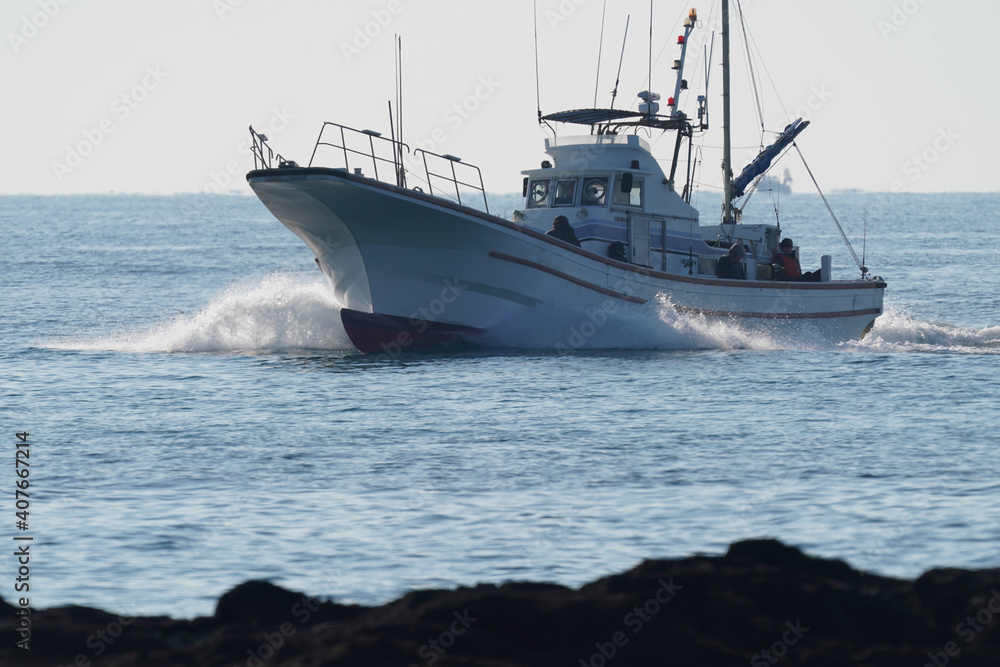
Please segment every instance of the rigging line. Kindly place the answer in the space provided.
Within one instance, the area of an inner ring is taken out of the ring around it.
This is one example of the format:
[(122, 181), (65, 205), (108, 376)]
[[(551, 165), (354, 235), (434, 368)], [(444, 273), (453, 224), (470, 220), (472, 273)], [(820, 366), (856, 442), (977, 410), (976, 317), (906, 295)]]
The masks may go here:
[(603, 41), (606, 17), (606, 12), (607, 0), (604, 0), (604, 7), (602, 15), (601, 31), (600, 35), (599, 48), (597, 67), (597, 73), (595, 83), (594, 109), (597, 107), (599, 86), (600, 76), (601, 62), (603, 50)]
[(757, 55), (757, 61), (760, 67), (767, 76), (767, 78), (771, 85), (773, 93), (788, 122), (794, 120), (790, 117), (781, 97), (780, 92), (770, 73), (765, 61), (762, 56), (752, 33), (748, 34), (749, 40), (752, 44), (754, 51)]
[(809, 175), (817, 189), (826, 207), (834, 221), (846, 245), (859, 269), (864, 274), (866, 270), (863, 263), (859, 258), (853, 248), (833, 210), (821, 189), (796, 142), (791, 143), (796, 149)]
[(540, 87), (539, 62), (538, 43), (537, 0), (534, 0), (533, 6), (534, 10), (534, 33), (536, 84), (536, 96), (538, 120), (539, 124), (542, 124), (542, 114), (540, 102)]
[[(760, 184), (767, 178), (772, 184), (773, 182), (770, 172), (791, 152), (786, 149), (773, 160), (771, 166), (762, 174), (758, 176), (748, 188), (743, 198), (739, 200), (741, 205), (740, 208), (744, 208), (748, 204), (750, 199), (760, 188)], [(765, 190), (771, 192), (772, 201), (774, 199), (774, 189)]]
[(650, 0), (650, 10), (649, 33), (649, 63), (647, 85), (647, 91), (652, 89), (651, 75), (652, 69), (653, 32), (653, 0)]
[(397, 89), (397, 103), (396, 107), (398, 127), (398, 140), (400, 144), (398, 147), (400, 168), (399, 183), (400, 187), (406, 187), (406, 171), (403, 165), (404, 158), (403, 137), (403, 74), (402, 51), (402, 43), (401, 36), (397, 35), (397, 60), (398, 64), (397, 69), (398, 74)]
[(747, 25), (740, 0), (736, 0), (737, 9), (739, 14), (741, 27), (744, 37), (744, 44), (746, 52), (748, 67), (754, 93), (754, 97), (762, 132), (761, 142), (763, 148), (763, 133), (765, 130), (762, 107), (754, 70), (752, 55), (750, 48), (750, 41), (747, 35)]
[[(663, 44), (655, 59), (652, 61), (651, 68), (656, 67), (662, 58), (667, 47), (673, 45), (670, 39), (666, 39)], [(644, 82), (643, 87), (648, 90), (651, 90), (651, 69), (650, 72), (650, 76)], [(673, 33), (681, 24), (681, 19), (687, 15), (682, 12), (682, 16), (674, 26), (670, 33)], [(639, 101), (633, 101), (633, 102), (630, 108), (633, 109), (638, 105)], [(650, 49), (652, 49), (652, 40), (650, 43)]]
[(867, 230), (867, 205), (866, 203), (864, 214), (864, 224), (863, 241), (862, 264), (862, 272), (867, 274), (866, 261), (866, 252)]
[(620, 81), (620, 75), (622, 67), (625, 49), (627, 42), (627, 37), (630, 20), (630, 14), (627, 18), (620, 59), (614, 90), (612, 92), (611, 108), (614, 108), (615, 99), (617, 95)]

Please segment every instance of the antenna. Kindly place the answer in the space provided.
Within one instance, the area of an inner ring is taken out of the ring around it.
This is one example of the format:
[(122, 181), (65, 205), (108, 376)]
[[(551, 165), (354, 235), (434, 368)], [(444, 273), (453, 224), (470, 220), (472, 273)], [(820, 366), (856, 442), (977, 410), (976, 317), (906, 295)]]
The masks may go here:
[(627, 40), (628, 29), (630, 21), (630, 14), (627, 18), (620, 59), (614, 90), (612, 92), (612, 98), (610, 107), (613, 109), (618, 90), (620, 80), (620, 76), (624, 55), (624, 51), (626, 46)]
[(606, 13), (607, 0), (604, 0), (604, 7), (602, 15), (602, 19), (597, 67), (597, 74), (595, 84), (594, 108), (597, 107), (599, 84), (600, 72), (603, 47), (603, 41)]
[(395, 85), (396, 107), (397, 112), (395, 124), (393, 120), (392, 107), (391, 101), (389, 105), (390, 127), (392, 134), (394, 159), (396, 170), (396, 180), (399, 187), (406, 188), (405, 167), (403, 161), (403, 146), (402, 67), (401, 38), (398, 34), (394, 36), (396, 79)]
[(534, 0), (533, 6), (534, 8), (534, 33), (536, 84), (536, 93), (538, 120), (539, 124), (542, 124), (542, 114), (540, 102), (540, 84), (539, 65), (537, 15), (537, 0)]
[(861, 269), (863, 278), (868, 272), (865, 259), (866, 255), (866, 248), (867, 226), (867, 204), (866, 204), (864, 212), (863, 251), (862, 256)]
[(650, 11), (649, 34), (649, 58), (648, 77), (647, 81), (648, 85), (648, 90), (652, 92), (652, 80), (651, 76), (652, 68), (653, 34), (653, 0), (650, 0)]

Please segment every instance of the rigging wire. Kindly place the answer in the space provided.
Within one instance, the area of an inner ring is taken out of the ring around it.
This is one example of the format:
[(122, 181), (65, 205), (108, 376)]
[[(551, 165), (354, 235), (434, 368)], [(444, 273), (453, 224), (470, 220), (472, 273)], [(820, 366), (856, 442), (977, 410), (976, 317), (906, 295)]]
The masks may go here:
[[(650, 68), (650, 76), (644, 81), (643, 85), (645, 89), (650, 90), (651, 82), (651, 70), (657, 66), (662, 58), (667, 47), (675, 45), (668, 39), (663, 41), (663, 45), (657, 54), (656, 58), (652, 60)], [(687, 15), (683, 12), (682, 12), (681, 16), (670, 31), (672, 33), (677, 30), (682, 23), (682, 18)], [(633, 108), (639, 103), (634, 101), (632, 106)], [(650, 51), (652, 48), (652, 41), (650, 41)], [(652, 33), (652, 25), (651, 27), (651, 35)]]
[(827, 199), (821, 189), (796, 142), (791, 143), (796, 149), (809, 175), (817, 189), (827, 209), (835, 223), (846, 245), (863, 276), (867, 274), (867, 269), (859, 258), (852, 246)]
[(753, 47), (754, 51), (757, 55), (757, 62), (759, 62), (759, 66), (767, 76), (768, 81), (770, 82), (773, 93), (788, 122), (792, 120), (781, 98), (780, 92), (769, 71), (757, 45), (752, 33), (749, 33), (747, 36)]
[(533, 6), (534, 10), (534, 35), (536, 82), (536, 96), (538, 120), (539, 124), (542, 124), (542, 114), (540, 102), (540, 83), (539, 64), (538, 41), (537, 0), (534, 0)]
[(597, 107), (599, 87), (601, 63), (603, 50), (603, 41), (606, 17), (607, 0), (604, 0), (604, 6), (602, 14), (602, 18), (597, 66), (597, 73), (595, 83), (595, 91), (593, 108)]
[(652, 61), (653, 39), (653, 0), (650, 0), (650, 10), (649, 33), (649, 65), (647, 83), (648, 81), (647, 90), (651, 91), (652, 85)]
[(627, 40), (628, 30), (630, 22), (630, 14), (627, 18), (619, 64), (614, 90), (612, 92), (612, 98), (610, 107), (613, 109), (619, 86), (621, 72)]
[(398, 128), (398, 132), (394, 133), (398, 136), (399, 145), (397, 149), (399, 157), (398, 161), (399, 167), (397, 179), (397, 184), (401, 187), (406, 188), (406, 169), (404, 165), (403, 130), (403, 82), (402, 59), (402, 43), (401, 36), (396, 35), (397, 57), (397, 64), (396, 107)]
[(763, 148), (763, 135), (766, 131), (764, 123), (763, 113), (761, 101), (756, 79), (754, 63), (750, 49), (750, 41), (747, 34), (747, 23), (742, 8), (740, 0), (736, 0), (736, 4), (739, 16), (740, 23), (743, 34), (747, 60), (747, 65), (754, 94), (754, 99), (762, 133), (761, 136), (761, 148)]

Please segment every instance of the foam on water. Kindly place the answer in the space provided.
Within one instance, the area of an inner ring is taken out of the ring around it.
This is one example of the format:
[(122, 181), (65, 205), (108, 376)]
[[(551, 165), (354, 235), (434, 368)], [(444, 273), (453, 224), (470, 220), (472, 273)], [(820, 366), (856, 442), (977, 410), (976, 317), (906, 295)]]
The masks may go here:
[(593, 307), (582, 313), (576, 310), (554, 307), (530, 310), (516, 322), (501, 325), (480, 339), (483, 344), (501, 347), (554, 349), (561, 352), (592, 349), (685, 350), (720, 349), (750, 349), (829, 348), (831, 344), (817, 335), (799, 331), (793, 336), (772, 325), (748, 326), (706, 318), (702, 316), (679, 313), (667, 296), (661, 295), (655, 300), (643, 305), (606, 304), (607, 308)]
[[(772, 324), (748, 326), (745, 322), (726, 322), (678, 312), (668, 297), (663, 295), (644, 305), (623, 304), (594, 307), (583, 312), (555, 306), (526, 311), (518, 320), (500, 325), (474, 341), (489, 347), (568, 351), (612, 349), (633, 350), (701, 350), (705, 349), (804, 350), (846, 349), (880, 352), (948, 352), (968, 354), (1000, 354), (1000, 326), (977, 329), (921, 321), (896, 308), (888, 307), (866, 339), (838, 345), (807, 329), (788, 330)], [(279, 273), (243, 281), (227, 289), (225, 293), (196, 314), (184, 314), (149, 327), (121, 332), (100, 339), (53, 344), (51, 348), (159, 353), (214, 353), (303, 349), (322, 350), (354, 350), (340, 320), (339, 308), (325, 280)]]
[(276, 273), (263, 278), (236, 284), (198, 313), (180, 315), (171, 320), (141, 330), (119, 333), (105, 339), (57, 345), (64, 348), (132, 352), (201, 353), (301, 349), (340, 350), (353, 348), (342, 326), (338, 307), (327, 284), (320, 278), (307, 280), (281, 273)]
[(931, 323), (911, 317), (904, 311), (890, 306), (876, 321), (875, 327), (864, 340), (852, 343), (851, 346), (858, 349), (882, 352), (914, 352), (976, 354), (1000, 354), (1000, 326), (981, 328), (965, 328), (943, 323)]

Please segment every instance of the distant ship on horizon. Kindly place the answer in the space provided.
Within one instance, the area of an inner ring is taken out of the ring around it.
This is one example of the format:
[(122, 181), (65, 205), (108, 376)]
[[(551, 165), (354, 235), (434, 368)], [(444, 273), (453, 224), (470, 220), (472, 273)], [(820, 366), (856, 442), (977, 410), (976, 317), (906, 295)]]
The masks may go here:
[(765, 187), (759, 188), (766, 191), (769, 190), (779, 195), (793, 195), (791, 186), (793, 181), (790, 171), (786, 168), (780, 178), (775, 178), (770, 176), (766, 176), (762, 184), (767, 183)]

